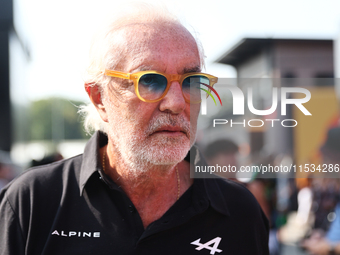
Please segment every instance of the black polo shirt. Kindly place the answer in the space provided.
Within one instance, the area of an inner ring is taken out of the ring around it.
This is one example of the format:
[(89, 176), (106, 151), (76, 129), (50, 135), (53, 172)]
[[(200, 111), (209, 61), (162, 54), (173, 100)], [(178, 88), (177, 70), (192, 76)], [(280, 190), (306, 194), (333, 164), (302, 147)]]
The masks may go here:
[(83, 154), (66, 160), (28, 170), (3, 189), (0, 195), (0, 254), (20, 255), (25, 254), (31, 255), (76, 254), (93, 254), (97, 255), (120, 254), (225, 254), (229, 255), (256, 254), (268, 254), (268, 222), (256, 200), (246, 188), (233, 182), (220, 179), (195, 179), (193, 184), (163, 216), (144, 229), (141, 219), (133, 204), (120, 187), (103, 173), (99, 158), (99, 148), (107, 143), (107, 137), (98, 131), (89, 141)]

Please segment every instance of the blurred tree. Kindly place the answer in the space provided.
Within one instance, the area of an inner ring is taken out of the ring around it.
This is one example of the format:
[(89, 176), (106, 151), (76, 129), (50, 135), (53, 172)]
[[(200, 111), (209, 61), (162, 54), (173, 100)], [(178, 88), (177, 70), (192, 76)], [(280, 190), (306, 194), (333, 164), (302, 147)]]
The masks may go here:
[(83, 102), (70, 100), (61, 98), (51, 98), (32, 102), (29, 112), (30, 132), (31, 140), (51, 140), (58, 141), (68, 139), (88, 139), (83, 129), (81, 121), (81, 117), (77, 114), (78, 106), (84, 103)]

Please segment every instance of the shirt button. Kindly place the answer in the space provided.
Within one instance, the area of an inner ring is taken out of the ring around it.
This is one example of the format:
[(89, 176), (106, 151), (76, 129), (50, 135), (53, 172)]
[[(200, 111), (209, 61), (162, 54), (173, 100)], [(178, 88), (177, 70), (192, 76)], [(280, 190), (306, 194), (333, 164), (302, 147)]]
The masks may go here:
[(136, 211), (135, 207), (133, 205), (129, 205), (128, 207), (130, 212), (132, 213)]

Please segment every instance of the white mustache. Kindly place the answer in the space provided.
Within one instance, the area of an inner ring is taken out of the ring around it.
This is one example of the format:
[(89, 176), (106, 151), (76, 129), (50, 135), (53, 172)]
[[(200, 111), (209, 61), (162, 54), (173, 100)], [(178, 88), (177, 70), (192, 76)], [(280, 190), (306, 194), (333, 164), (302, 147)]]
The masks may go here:
[(190, 122), (181, 115), (175, 116), (168, 114), (162, 114), (156, 118), (152, 119), (146, 131), (147, 136), (152, 134), (161, 128), (165, 126), (171, 126), (179, 128), (190, 138)]

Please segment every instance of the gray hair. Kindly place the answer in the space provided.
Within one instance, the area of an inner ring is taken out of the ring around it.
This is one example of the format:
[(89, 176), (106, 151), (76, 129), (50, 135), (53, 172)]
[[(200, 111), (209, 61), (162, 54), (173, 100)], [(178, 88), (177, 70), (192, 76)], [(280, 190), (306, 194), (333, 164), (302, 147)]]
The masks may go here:
[[(111, 77), (104, 75), (103, 70), (108, 69), (114, 70), (117, 67), (124, 57), (123, 51), (124, 49), (120, 43), (118, 43), (115, 37), (118, 30), (132, 24), (141, 23), (164, 23), (178, 25), (184, 28), (183, 23), (174, 15), (169, 12), (166, 8), (143, 3), (134, 3), (133, 7), (129, 6), (113, 19), (104, 26), (94, 37), (90, 50), (89, 64), (86, 70), (85, 79), (85, 83), (89, 86), (98, 86), (101, 93), (103, 94), (111, 80)], [(102, 120), (94, 105), (90, 102), (89, 104), (80, 106), (78, 112), (84, 118), (84, 128), (87, 133), (90, 134), (94, 131), (100, 130), (107, 133), (107, 123)], [(195, 32), (193, 36), (197, 45), (200, 58), (200, 62), (201, 68), (204, 68), (204, 53), (203, 48)]]

